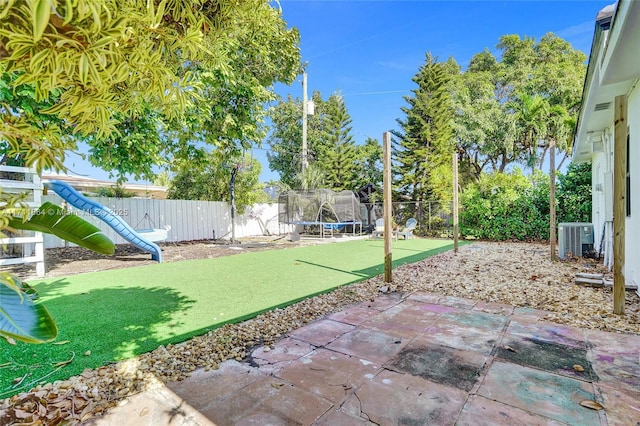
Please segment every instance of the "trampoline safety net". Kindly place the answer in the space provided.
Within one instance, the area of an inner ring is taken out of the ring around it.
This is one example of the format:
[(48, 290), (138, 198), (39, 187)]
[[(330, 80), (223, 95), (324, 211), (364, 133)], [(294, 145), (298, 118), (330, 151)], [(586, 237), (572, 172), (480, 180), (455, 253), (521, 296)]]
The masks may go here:
[(335, 192), (329, 189), (317, 189), (305, 191), (295, 190), (284, 192), (278, 196), (278, 216), (280, 224), (343, 223), (361, 223), (361, 215), (360, 202), (352, 191)]

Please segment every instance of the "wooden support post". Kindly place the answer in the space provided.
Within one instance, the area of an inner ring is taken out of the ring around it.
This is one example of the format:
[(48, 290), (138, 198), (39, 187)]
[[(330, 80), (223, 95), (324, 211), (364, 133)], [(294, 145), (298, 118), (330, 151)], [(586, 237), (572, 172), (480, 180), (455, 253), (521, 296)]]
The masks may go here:
[(626, 190), (627, 152), (627, 95), (621, 95), (615, 97), (614, 136), (614, 206), (613, 229), (614, 236), (613, 241), (613, 249), (614, 261), (613, 265), (614, 275), (613, 293), (615, 314), (624, 315), (625, 311), (625, 279), (624, 275), (625, 253)]
[(391, 169), (391, 141), (390, 132), (383, 132), (383, 206), (384, 228), (384, 245), (385, 255), (384, 259), (385, 277), (385, 283), (392, 283), (392, 249), (391, 247), (393, 235), (392, 212), (392, 187), (391, 180), (392, 176)]
[(454, 253), (458, 254), (458, 246), (459, 242), (458, 239), (459, 235), (458, 222), (458, 158), (457, 153), (453, 153), (453, 204), (452, 208), (453, 212), (453, 223), (454, 245)]
[(557, 261), (556, 252), (556, 203), (555, 166), (555, 141), (551, 139), (550, 146), (550, 200), (550, 238), (549, 236), (550, 244), (550, 257), (551, 261)]

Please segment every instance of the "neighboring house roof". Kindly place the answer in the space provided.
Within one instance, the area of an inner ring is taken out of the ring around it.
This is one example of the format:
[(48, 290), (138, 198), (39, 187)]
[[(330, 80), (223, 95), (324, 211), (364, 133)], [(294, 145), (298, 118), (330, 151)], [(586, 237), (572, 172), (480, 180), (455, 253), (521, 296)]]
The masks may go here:
[[(45, 182), (55, 180), (66, 182), (80, 192), (95, 192), (97, 189), (113, 187), (118, 184), (116, 182), (100, 180), (85, 177), (65, 175), (49, 174), (43, 174), (41, 179)], [(129, 192), (135, 193), (137, 197), (160, 199), (166, 199), (167, 188), (160, 186), (143, 184), (127, 183), (123, 183), (122, 187)]]
[(640, 1), (628, 0), (620, 0), (615, 4), (607, 6), (597, 14), (594, 34), (583, 92), (581, 109), (579, 115), (573, 149), (573, 162), (590, 161), (595, 139), (591, 137), (592, 132), (599, 132), (613, 122), (615, 97), (629, 92), (640, 76)]

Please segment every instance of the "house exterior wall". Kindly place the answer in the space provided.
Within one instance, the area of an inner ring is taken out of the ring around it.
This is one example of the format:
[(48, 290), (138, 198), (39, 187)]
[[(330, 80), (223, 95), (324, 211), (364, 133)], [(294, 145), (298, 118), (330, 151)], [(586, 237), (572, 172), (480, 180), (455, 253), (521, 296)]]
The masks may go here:
[(596, 135), (596, 139), (600, 139), (602, 144), (602, 151), (593, 153), (591, 161), (592, 169), (592, 210), (591, 221), (594, 226), (594, 237), (595, 249), (604, 256), (604, 262), (606, 266), (612, 266), (612, 260), (612, 237), (613, 205), (612, 203), (613, 183), (613, 122), (611, 122), (608, 128), (603, 129)]
[[(604, 256), (604, 263), (608, 266), (612, 265), (612, 251), (613, 237), (612, 233), (613, 205), (613, 190), (614, 138), (614, 123), (612, 122), (607, 128), (603, 129), (601, 135), (605, 151), (592, 154), (592, 222), (594, 226), (595, 246)], [(632, 188), (640, 188), (640, 88), (636, 86), (628, 95), (627, 117), (629, 137), (629, 154), (628, 161), (630, 170), (631, 202), (631, 214), (626, 217), (625, 224), (625, 253), (626, 257), (624, 270), (625, 280), (628, 284), (638, 284), (640, 280), (640, 250), (636, 249), (639, 242), (632, 237), (640, 234), (640, 193)]]
[(630, 198), (631, 204), (631, 211), (626, 220), (625, 239), (625, 279), (627, 283), (638, 284), (640, 281), (640, 252), (637, 248), (640, 241), (636, 240), (633, 236), (640, 236), (640, 191), (634, 191), (635, 188), (640, 188), (640, 89), (636, 86), (628, 96), (627, 119), (629, 135), (629, 150), (628, 161), (629, 165), (631, 194)]

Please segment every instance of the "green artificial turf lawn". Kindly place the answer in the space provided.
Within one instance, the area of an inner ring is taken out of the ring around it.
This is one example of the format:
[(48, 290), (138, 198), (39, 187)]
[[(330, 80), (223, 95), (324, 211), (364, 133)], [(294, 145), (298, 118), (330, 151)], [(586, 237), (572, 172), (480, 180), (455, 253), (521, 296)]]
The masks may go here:
[[(56, 342), (69, 342), (62, 344), (31, 345), (18, 342), (14, 347), (0, 338), (0, 399), (45, 382), (50, 382), (79, 374), (86, 368), (93, 368), (153, 350), (159, 346), (182, 341), (230, 322), (238, 322), (268, 310), (288, 305), (305, 298), (384, 273), (384, 240), (359, 240), (286, 249), (255, 252), (217, 258), (158, 264), (57, 278), (31, 283), (39, 293), (41, 303), (45, 304), (58, 324), (59, 334)], [(441, 240), (412, 239), (393, 242), (393, 265), (412, 263), (452, 248), (451, 241)], [(56, 364), (72, 358), (72, 362), (56, 370)], [(14, 386), (13, 380), (26, 375), (20, 386)]]

